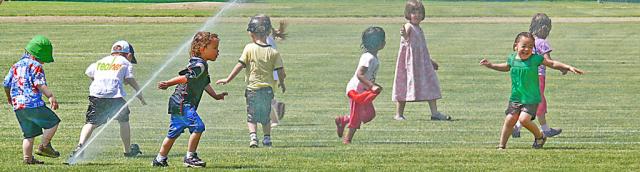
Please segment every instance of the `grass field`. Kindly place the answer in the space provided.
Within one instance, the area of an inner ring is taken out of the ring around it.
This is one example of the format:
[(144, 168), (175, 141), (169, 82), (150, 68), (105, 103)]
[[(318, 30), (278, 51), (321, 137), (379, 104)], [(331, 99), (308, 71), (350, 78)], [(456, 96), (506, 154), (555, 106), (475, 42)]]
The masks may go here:
[[(343, 17), (376, 16), (385, 18), (402, 16), (402, 2), (374, 1), (370, 4), (312, 1), (311, 7), (287, 9), (265, 8), (264, 13), (303, 19), (307, 17), (334, 17), (323, 22), (292, 22), (289, 28), (290, 39), (278, 43), (288, 74), (286, 94), (276, 94), (276, 98), (287, 103), (287, 113), (282, 124), (273, 130), (274, 148), (249, 149), (245, 117), (242, 75), (227, 86), (213, 86), (217, 90), (231, 93), (225, 101), (217, 101), (204, 96), (199, 111), (207, 127), (200, 144), (199, 155), (209, 164), (205, 170), (218, 171), (234, 170), (253, 171), (567, 171), (636, 171), (640, 166), (640, 128), (637, 124), (639, 108), (640, 77), (637, 73), (640, 41), (640, 22), (554, 23), (549, 39), (554, 49), (552, 57), (587, 71), (586, 75), (561, 75), (556, 71), (548, 71), (546, 93), (549, 103), (549, 124), (564, 129), (562, 134), (548, 140), (543, 150), (531, 150), (532, 134), (523, 131), (522, 138), (509, 140), (509, 150), (495, 151), (510, 89), (508, 74), (489, 70), (477, 64), (483, 56), (495, 62), (503, 62), (510, 51), (515, 34), (528, 30), (528, 17), (520, 22), (492, 23), (461, 23), (431, 22), (423, 24), (432, 57), (440, 63), (439, 77), (444, 98), (438, 102), (440, 110), (454, 118), (451, 122), (429, 121), (427, 103), (409, 103), (405, 112), (409, 120), (400, 122), (392, 120), (395, 106), (390, 97), (399, 39), (398, 28), (405, 21), (381, 22), (376, 18), (366, 18), (350, 23), (335, 23)], [(176, 48), (192, 35), (203, 23), (83, 23), (42, 21), (38, 22), (0, 22), (0, 71), (5, 72), (18, 59), (26, 42), (35, 34), (45, 34), (54, 42), (56, 62), (44, 65), (48, 83), (62, 106), (56, 112), (63, 121), (52, 143), (64, 156), (58, 159), (42, 158), (47, 165), (25, 166), (21, 164), (21, 133), (14, 114), (4, 102), (0, 119), (0, 170), (5, 171), (157, 171), (150, 164), (168, 130), (167, 100), (172, 91), (155, 90), (155, 82), (173, 77), (186, 63), (187, 53), (181, 53), (155, 80), (149, 78)], [(93, 146), (91, 159), (74, 166), (67, 166), (62, 164), (77, 142), (86, 109), (89, 81), (84, 75), (85, 68), (94, 61), (108, 54), (111, 44), (118, 39), (127, 39), (135, 46), (139, 63), (135, 68), (137, 81), (143, 84), (150, 80), (151, 85), (143, 91), (149, 105), (143, 106), (136, 100), (130, 105), (133, 142), (141, 145), (144, 155), (134, 158), (124, 158), (116, 125), (112, 123)], [(351, 145), (343, 145), (336, 136), (333, 118), (350, 110), (343, 90), (353, 73), (360, 54), (359, 41), (360, 32), (370, 25), (382, 26), (387, 31), (387, 46), (380, 53), (381, 66), (377, 81), (386, 89), (376, 100), (377, 118), (360, 129)], [(482, 6), (505, 10), (482, 14), (464, 12), (459, 15), (451, 11), (445, 15), (429, 13), (432, 6), (427, 2), (428, 16), (447, 17), (474, 16), (490, 16), (527, 17), (538, 11), (563, 17), (637, 17), (639, 6), (634, 4), (604, 4), (609, 8), (623, 10), (619, 14), (596, 4), (578, 3), (578, 7), (592, 6), (577, 12), (563, 8), (569, 3), (532, 2), (545, 7), (532, 11), (508, 10), (515, 5), (527, 3), (433, 2), (435, 10), (478, 8), (482, 12)], [(245, 32), (246, 22), (222, 22), (209, 30), (221, 34), (221, 55), (216, 62), (209, 62), (212, 81), (223, 78), (231, 71), (249, 38)], [(161, 170), (187, 170), (180, 165), (185, 151), (187, 138), (183, 135), (176, 143), (169, 156), (170, 167)], [(20, 9), (43, 2), (3, 2), (1, 16), (21, 16)], [(68, 8), (64, 3), (53, 3), (42, 15), (77, 15), (54, 10)], [(257, 7), (281, 7), (301, 4), (275, 1), (267, 4), (246, 4)], [(74, 3), (80, 6), (88, 5), (97, 10), (80, 15), (101, 16), (106, 13), (93, 3)], [(250, 16), (256, 12), (241, 8), (228, 13), (232, 16)], [(174, 16), (174, 11), (158, 10), (150, 16)], [(336, 3), (344, 5), (341, 10), (334, 11), (323, 8)], [(127, 15), (116, 11), (117, 16), (145, 16), (143, 11)], [(203, 10), (202, 14), (188, 14), (184, 16), (210, 15), (211, 11)], [(110, 9), (121, 10), (123, 4), (104, 4), (116, 6)], [(382, 10), (385, 5), (392, 5), (394, 9)], [(359, 9), (370, 6), (376, 10), (370, 11)], [(4, 11), (14, 4), (13, 12)], [(133, 6), (146, 4), (124, 4)]]

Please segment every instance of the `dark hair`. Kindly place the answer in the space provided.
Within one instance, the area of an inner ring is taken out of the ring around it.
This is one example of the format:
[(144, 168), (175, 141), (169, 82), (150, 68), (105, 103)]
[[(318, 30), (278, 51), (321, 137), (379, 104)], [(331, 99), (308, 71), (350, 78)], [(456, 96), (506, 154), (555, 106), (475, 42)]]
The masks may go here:
[(524, 37), (529, 38), (533, 40), (535, 43), (535, 39), (532, 33), (528, 32), (523, 32), (519, 33), (516, 37), (513, 45), (514, 50), (515, 49), (517, 44), (523, 36)]
[(362, 36), (362, 40), (361, 47), (364, 53), (365, 52), (376, 53), (379, 49), (381, 45), (385, 44), (385, 34), (384, 30), (380, 27), (375, 26), (371, 26), (363, 31)]
[(263, 14), (258, 14), (258, 15), (251, 17), (251, 18), (248, 24), (247, 31), (248, 31), (255, 34), (259, 36), (267, 36), (271, 33), (272, 27), (271, 22), (269, 17)]
[(406, 2), (404, 14), (405, 18), (405, 19), (410, 20), (410, 14), (415, 13), (422, 14), (422, 18), (420, 18), (420, 20), (424, 20), (425, 16), (425, 9), (421, 1), (419, 0), (409, 0)]
[(531, 21), (529, 32), (530, 32), (534, 35), (539, 38), (546, 39), (552, 27), (551, 20), (546, 14), (542, 13), (538, 13), (533, 16), (533, 17)]
[(200, 57), (201, 55), (200, 48), (202, 48), (206, 47), (210, 44), (212, 40), (217, 39), (219, 39), (217, 34), (208, 32), (204, 32), (200, 31), (202, 32), (197, 32), (194, 36), (192, 40), (190, 51), (190, 56), (195, 57)]

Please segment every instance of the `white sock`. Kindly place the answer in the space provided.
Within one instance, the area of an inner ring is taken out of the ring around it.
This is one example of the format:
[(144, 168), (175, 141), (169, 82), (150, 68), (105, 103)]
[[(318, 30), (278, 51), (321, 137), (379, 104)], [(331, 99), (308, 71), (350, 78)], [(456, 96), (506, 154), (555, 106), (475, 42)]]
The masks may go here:
[(168, 158), (161, 155), (159, 153), (156, 158), (156, 161), (160, 162), (165, 160)]
[(187, 159), (188, 158), (194, 157), (193, 156), (195, 152), (187, 152), (186, 155)]
[(516, 129), (518, 130), (522, 128), (522, 126), (519, 121), (518, 121), (515, 126)]
[(541, 125), (542, 130), (545, 131), (550, 131), (550, 126), (549, 128), (548, 124), (543, 124), (545, 125)]
[(257, 134), (255, 133), (250, 133), (250, 139), (253, 140), (257, 140)]

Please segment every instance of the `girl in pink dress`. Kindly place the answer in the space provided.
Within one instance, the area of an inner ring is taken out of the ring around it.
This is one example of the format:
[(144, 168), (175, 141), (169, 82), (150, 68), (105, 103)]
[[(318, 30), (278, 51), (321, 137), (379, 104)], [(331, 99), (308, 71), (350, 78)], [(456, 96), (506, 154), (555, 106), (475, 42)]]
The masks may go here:
[(405, 120), (404, 111), (406, 102), (414, 102), (427, 101), (430, 107), (431, 115), (431, 120), (451, 120), (451, 117), (440, 113), (437, 109), (436, 100), (441, 98), (441, 93), (438, 79), (435, 70), (438, 70), (438, 64), (430, 58), (423, 32), (419, 25), (421, 21), (425, 19), (425, 10), (423, 4), (417, 0), (408, 0), (405, 9), (405, 18), (410, 21), (401, 28), (401, 38), (400, 47), (397, 60), (396, 71), (392, 93), (392, 100), (397, 102), (395, 120)]

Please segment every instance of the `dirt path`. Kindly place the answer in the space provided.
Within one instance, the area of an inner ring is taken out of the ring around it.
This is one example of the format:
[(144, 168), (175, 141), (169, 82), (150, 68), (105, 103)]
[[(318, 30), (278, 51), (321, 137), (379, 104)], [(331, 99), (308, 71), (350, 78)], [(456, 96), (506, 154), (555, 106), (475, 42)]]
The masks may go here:
[[(206, 21), (207, 17), (113, 17), (91, 16), (19, 16), (15, 17), (0, 17), (0, 23), (198, 23)], [(342, 17), (340, 18), (275, 18), (271, 20), (285, 20), (291, 23), (306, 23), (329, 24), (383, 24), (404, 23), (405, 19), (401, 17), (378, 17), (364, 18)], [(530, 17), (439, 17), (437, 18), (427, 18), (424, 22), (431, 23), (526, 23), (530, 22)], [(640, 22), (640, 17), (578, 17), (574, 18), (556, 17), (552, 19), (554, 23), (609, 23)], [(248, 18), (238, 17), (223, 17), (220, 21), (226, 23), (243, 23), (247, 22)]]

